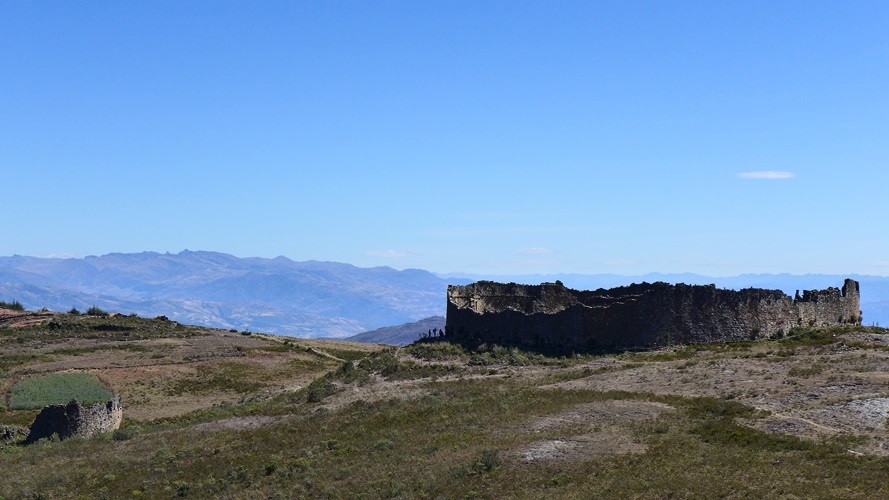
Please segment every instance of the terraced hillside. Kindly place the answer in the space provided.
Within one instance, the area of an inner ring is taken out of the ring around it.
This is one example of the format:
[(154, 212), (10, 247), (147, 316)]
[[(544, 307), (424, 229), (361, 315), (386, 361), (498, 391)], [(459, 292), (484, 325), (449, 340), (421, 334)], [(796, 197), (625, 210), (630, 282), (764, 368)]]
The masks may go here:
[(883, 329), (853, 327), (830, 330), (795, 330), (786, 338), (769, 342), (703, 345), (650, 352), (552, 358), (508, 347), (484, 345), (474, 352), (443, 342), (418, 343), (404, 348), (295, 339), (191, 327), (160, 319), (86, 316), (0, 311), (0, 382), (6, 395), (18, 381), (53, 373), (92, 372), (123, 397), (124, 423), (114, 434), (23, 446), (15, 428), (29, 424), (35, 410), (0, 410), (0, 436), (7, 435), (0, 443), (0, 497), (82, 497), (370, 498), (811, 497), (876, 498), (889, 496), (889, 429), (889, 337)]

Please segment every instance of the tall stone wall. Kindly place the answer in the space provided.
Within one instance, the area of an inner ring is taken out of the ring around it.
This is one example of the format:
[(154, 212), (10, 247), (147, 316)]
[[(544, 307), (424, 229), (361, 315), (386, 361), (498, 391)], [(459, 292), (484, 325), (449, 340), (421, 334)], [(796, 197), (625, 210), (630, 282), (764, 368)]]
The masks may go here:
[(821, 326), (861, 322), (859, 283), (848, 278), (841, 289), (831, 287), (825, 290), (814, 290), (804, 291), (801, 296), (798, 291), (794, 300), (797, 305), (800, 325)]
[(569, 289), (558, 282), (535, 285), (481, 281), (469, 285), (448, 287), (446, 336), (458, 342), (475, 344), (483, 342), (526, 346), (535, 349), (555, 351), (607, 351), (654, 347), (686, 343), (731, 341), (770, 338), (788, 331), (795, 326), (826, 326), (860, 323), (858, 283), (848, 278), (842, 287), (798, 293), (794, 299), (778, 290), (748, 289), (737, 291), (717, 288), (713, 286), (672, 285), (660, 282), (636, 284), (606, 290), (580, 291)]
[(119, 429), (123, 416), (123, 412), (119, 396), (115, 396), (112, 400), (102, 403), (98, 403), (84, 407), (78, 401), (73, 400), (66, 405), (50, 405), (43, 408), (31, 426), (25, 443), (31, 443), (43, 438), (48, 438), (57, 434), (61, 440), (76, 436), (86, 437)]

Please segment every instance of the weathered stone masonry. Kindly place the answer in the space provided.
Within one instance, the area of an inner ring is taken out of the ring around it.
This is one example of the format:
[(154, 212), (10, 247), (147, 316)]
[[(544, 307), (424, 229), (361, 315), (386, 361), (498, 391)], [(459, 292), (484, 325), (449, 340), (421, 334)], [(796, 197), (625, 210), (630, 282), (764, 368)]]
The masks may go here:
[(537, 349), (561, 351), (606, 351), (656, 347), (683, 343), (718, 342), (772, 338), (787, 332), (794, 326), (830, 326), (861, 323), (859, 283), (847, 278), (842, 288), (798, 292), (793, 299), (779, 290), (745, 289), (740, 291), (719, 289), (714, 286), (672, 285), (663, 282), (635, 284), (618, 288), (589, 291), (572, 290), (557, 282), (538, 285), (507, 284), (483, 281), (463, 286), (448, 286), (447, 337), (458, 342), (474, 344), (482, 342), (524, 346)]
[(26, 443), (31, 443), (43, 438), (48, 438), (57, 433), (61, 441), (73, 436), (86, 437), (119, 429), (123, 417), (123, 413), (119, 395), (107, 402), (98, 403), (85, 407), (74, 399), (66, 405), (52, 405), (44, 407), (31, 425)]

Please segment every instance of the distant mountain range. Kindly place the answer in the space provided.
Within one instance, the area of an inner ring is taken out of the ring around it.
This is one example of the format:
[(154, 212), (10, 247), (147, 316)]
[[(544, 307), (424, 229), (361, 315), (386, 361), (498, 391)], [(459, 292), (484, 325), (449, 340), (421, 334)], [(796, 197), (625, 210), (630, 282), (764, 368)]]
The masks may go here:
[[(780, 289), (791, 295), (796, 290), (841, 286), (845, 276), (830, 275), (748, 274), (725, 278), (713, 278), (692, 274), (649, 274), (641, 276), (623, 276), (611, 274), (584, 275), (578, 274), (493, 276), (462, 274), (437, 275), (420, 269), (397, 270), (387, 267), (361, 268), (342, 263), (310, 261), (296, 262), (286, 258), (240, 258), (221, 253), (184, 251), (177, 254), (149, 252), (130, 254), (117, 253), (80, 259), (41, 258), (20, 256), (0, 257), (0, 300), (19, 300), (26, 308), (66, 311), (74, 307), (83, 310), (94, 305), (103, 309), (149, 317), (164, 315), (178, 322), (306, 337), (347, 337), (384, 327), (409, 323), (445, 314), (447, 285), (487, 279), (531, 284), (559, 280), (570, 287), (580, 289), (608, 288), (633, 282), (656, 281), (710, 284), (733, 289), (752, 287)], [(889, 277), (852, 275), (861, 283), (862, 307), (865, 324), (889, 325)]]
[(403, 345), (410, 344), (429, 332), (434, 329), (443, 329), (445, 325), (445, 316), (433, 316), (416, 322), (412, 322), (397, 326), (384, 327), (345, 338), (344, 340), (359, 342), (398, 345)]
[(362, 268), (335, 262), (296, 262), (286, 258), (239, 258), (222, 253), (184, 251), (177, 254), (146, 253), (92, 256), (81, 259), (40, 258), (17, 256), (0, 258), (0, 299), (17, 299), (26, 307), (66, 311), (73, 307), (83, 310), (93, 305), (106, 310), (149, 316), (165, 315), (178, 322), (307, 337), (345, 337), (376, 328), (414, 321), (445, 312), (446, 280), (426, 271), (410, 269), (401, 271), (386, 267)]

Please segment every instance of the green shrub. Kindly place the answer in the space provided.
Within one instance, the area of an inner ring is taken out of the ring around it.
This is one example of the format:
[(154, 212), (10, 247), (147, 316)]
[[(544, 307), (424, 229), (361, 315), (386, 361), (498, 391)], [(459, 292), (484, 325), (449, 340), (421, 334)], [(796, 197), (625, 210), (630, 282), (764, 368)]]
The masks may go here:
[(477, 474), (482, 474), (490, 472), (497, 468), (501, 463), (499, 452), (496, 450), (484, 450), (476, 458), (471, 467), (473, 472)]
[(266, 464), (264, 468), (266, 475), (270, 475), (274, 473), (278, 468), (278, 464), (276, 462), (272, 461), (267, 463)]
[(794, 367), (789, 370), (787, 375), (793, 377), (801, 377), (806, 378), (814, 376), (820, 374), (823, 370), (823, 366), (818, 364), (814, 364), (810, 366), (804, 367), (798, 366)]
[(68, 312), (68, 314), (75, 315), (79, 315), (81, 314), (79, 310), (75, 307), (72, 307)]
[(754, 408), (735, 401), (722, 399), (711, 397), (699, 397), (691, 400), (688, 410), (691, 415), (700, 418), (715, 418), (720, 419), (740, 417), (741, 418), (754, 418), (759, 416), (759, 412)]
[(691, 430), (705, 442), (725, 446), (735, 446), (775, 452), (786, 451), (804, 451), (816, 448), (816, 444), (791, 435), (777, 434), (769, 434), (737, 423), (730, 419), (707, 419)]
[(10, 302), (0, 301), (0, 309), (5, 309), (17, 311), (24, 311), (24, 308), (21, 303), (14, 299), (10, 304)]
[(134, 431), (127, 429), (118, 429), (113, 433), (112, 438), (115, 441), (126, 441), (131, 439), (137, 435)]
[(92, 306), (87, 310), (85, 314), (87, 315), (94, 316), (109, 316), (108, 312), (105, 311), (101, 309), (94, 305), (95, 306)]
[(323, 401), (325, 398), (338, 392), (338, 388), (333, 384), (328, 381), (326, 377), (320, 378), (310, 384), (307, 390), (307, 394), (306, 398), (309, 403), (317, 403)]
[(461, 345), (444, 342), (425, 342), (423, 343), (415, 343), (406, 347), (405, 351), (418, 358), (430, 361), (458, 360), (467, 358), (467, 352)]
[(851, 331), (850, 327), (842, 328), (811, 328), (795, 327), (783, 338), (778, 341), (779, 344), (809, 346), (820, 346), (829, 345), (838, 342), (837, 335)]

